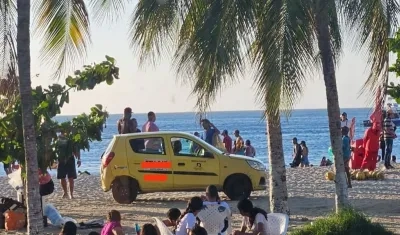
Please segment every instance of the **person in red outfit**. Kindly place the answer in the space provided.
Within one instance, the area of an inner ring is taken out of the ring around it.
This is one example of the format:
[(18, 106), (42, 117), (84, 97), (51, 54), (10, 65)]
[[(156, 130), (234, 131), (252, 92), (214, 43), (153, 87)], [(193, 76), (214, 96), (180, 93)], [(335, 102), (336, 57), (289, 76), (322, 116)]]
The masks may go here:
[(364, 157), (361, 167), (362, 170), (367, 169), (371, 171), (375, 170), (377, 161), (378, 154), (380, 147), (380, 140), (379, 142), (380, 134), (380, 124), (375, 122), (374, 122), (372, 127), (368, 128), (365, 133), (363, 140), (363, 146), (365, 150), (365, 154)]

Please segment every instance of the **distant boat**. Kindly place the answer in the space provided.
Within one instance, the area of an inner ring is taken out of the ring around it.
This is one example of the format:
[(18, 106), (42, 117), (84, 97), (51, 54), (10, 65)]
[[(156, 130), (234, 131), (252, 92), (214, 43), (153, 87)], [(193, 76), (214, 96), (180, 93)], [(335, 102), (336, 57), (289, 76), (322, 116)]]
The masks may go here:
[[(382, 110), (382, 115), (384, 115), (385, 114), (387, 109), (391, 109), (394, 113), (394, 117), (392, 120), (392, 121), (396, 126), (400, 126), (400, 112), (399, 105), (392, 97), (388, 96), (386, 104), (386, 109)], [(372, 124), (371, 120), (364, 120), (363, 122), (363, 126), (366, 127), (371, 127), (372, 125)]]

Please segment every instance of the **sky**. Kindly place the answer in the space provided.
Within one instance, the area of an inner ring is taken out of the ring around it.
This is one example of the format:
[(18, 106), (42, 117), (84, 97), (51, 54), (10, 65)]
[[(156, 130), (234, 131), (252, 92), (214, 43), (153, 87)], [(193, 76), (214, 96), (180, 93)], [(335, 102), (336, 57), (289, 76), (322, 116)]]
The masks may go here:
[[(131, 107), (135, 113), (145, 113), (151, 110), (155, 112), (188, 112), (195, 111), (195, 98), (190, 96), (190, 86), (177, 79), (170, 60), (160, 60), (156, 66), (149, 65), (143, 68), (138, 66), (138, 56), (129, 46), (128, 31), (129, 23), (136, 1), (127, 7), (125, 12), (116, 23), (104, 23), (100, 25), (92, 21), (91, 27), (92, 43), (84, 62), (88, 64), (105, 60), (105, 54), (114, 57), (120, 70), (120, 79), (110, 86), (104, 84), (97, 87), (92, 91), (74, 92), (70, 93), (70, 103), (64, 106), (62, 114), (67, 115), (87, 112), (95, 104), (102, 104), (111, 113), (121, 113), (125, 107)], [(359, 97), (359, 92), (368, 75), (368, 69), (365, 58), (362, 54), (354, 52), (346, 42), (341, 61), (336, 73), (339, 96), (339, 102), (342, 109), (347, 108), (371, 107), (365, 96)], [(237, 83), (230, 86), (225, 87), (223, 92), (217, 97), (216, 101), (211, 107), (211, 111), (254, 110), (263, 109), (256, 100), (251, 74), (250, 73)], [(325, 86), (321, 74), (314, 77), (310, 77), (303, 95), (297, 102), (296, 109), (313, 109), (326, 108)], [(33, 77), (32, 86), (42, 85), (46, 86), (55, 82), (64, 83), (64, 79), (56, 80), (51, 79), (52, 70), (39, 60), (40, 40), (34, 36), (31, 43), (32, 75), (40, 74), (39, 78)], [(70, 74), (83, 66), (70, 68)]]

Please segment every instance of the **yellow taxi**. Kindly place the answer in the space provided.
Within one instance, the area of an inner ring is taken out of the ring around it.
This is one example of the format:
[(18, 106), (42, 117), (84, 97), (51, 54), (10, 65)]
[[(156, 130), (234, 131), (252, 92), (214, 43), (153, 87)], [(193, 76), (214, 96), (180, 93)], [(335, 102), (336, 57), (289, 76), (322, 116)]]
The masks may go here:
[(111, 190), (115, 201), (122, 204), (129, 204), (133, 202), (139, 193), (182, 191), (204, 191), (208, 185), (215, 185), (232, 200), (249, 197), (252, 191), (266, 189), (266, 166), (260, 161), (254, 158), (229, 154), (225, 153), (193, 135), (181, 132), (148, 132), (129, 134), (115, 135), (102, 156), (100, 169), (102, 190), (106, 192)]

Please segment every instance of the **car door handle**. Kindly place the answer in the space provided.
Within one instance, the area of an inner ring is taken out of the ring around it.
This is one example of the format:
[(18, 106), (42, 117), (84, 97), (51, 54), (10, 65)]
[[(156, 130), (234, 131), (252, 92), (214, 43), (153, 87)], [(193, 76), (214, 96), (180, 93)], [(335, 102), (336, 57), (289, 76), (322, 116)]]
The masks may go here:
[(185, 166), (185, 163), (178, 163), (178, 166)]

